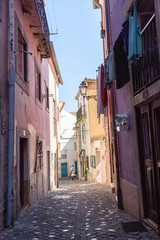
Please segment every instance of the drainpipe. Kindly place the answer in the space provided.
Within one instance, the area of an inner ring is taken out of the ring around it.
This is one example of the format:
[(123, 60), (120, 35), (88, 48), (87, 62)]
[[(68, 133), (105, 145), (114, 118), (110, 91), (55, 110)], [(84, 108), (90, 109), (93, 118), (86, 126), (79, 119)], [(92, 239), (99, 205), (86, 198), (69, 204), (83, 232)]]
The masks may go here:
[[(119, 165), (118, 152), (117, 135), (115, 121), (115, 107), (114, 90), (114, 85), (112, 81), (111, 88), (111, 107), (112, 113), (113, 131), (114, 144), (115, 152), (115, 157), (116, 167), (117, 185), (117, 189), (118, 207), (120, 209), (122, 209), (121, 194), (120, 180)], [(108, 52), (112, 51), (111, 50), (111, 43), (112, 45), (110, 38), (109, 17), (109, 1), (107, 0), (105, 0), (105, 6), (106, 20), (107, 38)]]
[(15, 77), (14, 62), (15, 64), (14, 57), (14, 0), (10, 0), (8, 1), (9, 5), (9, 113), (8, 134), (8, 176), (7, 197), (7, 226), (10, 227), (13, 225), (13, 179), (14, 171), (13, 173), (14, 165), (14, 116), (15, 106), (14, 102), (15, 100)]

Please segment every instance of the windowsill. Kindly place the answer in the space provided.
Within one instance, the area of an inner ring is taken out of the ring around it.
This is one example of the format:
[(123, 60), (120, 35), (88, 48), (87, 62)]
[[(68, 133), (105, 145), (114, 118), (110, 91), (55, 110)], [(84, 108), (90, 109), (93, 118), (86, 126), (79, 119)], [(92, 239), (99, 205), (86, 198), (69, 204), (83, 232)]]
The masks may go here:
[(40, 101), (37, 97), (36, 100), (36, 104), (42, 111), (42, 102), (40, 102)]
[(16, 77), (16, 82), (23, 90), (28, 96), (29, 94), (29, 86), (28, 82), (24, 81), (18, 74), (17, 72)]

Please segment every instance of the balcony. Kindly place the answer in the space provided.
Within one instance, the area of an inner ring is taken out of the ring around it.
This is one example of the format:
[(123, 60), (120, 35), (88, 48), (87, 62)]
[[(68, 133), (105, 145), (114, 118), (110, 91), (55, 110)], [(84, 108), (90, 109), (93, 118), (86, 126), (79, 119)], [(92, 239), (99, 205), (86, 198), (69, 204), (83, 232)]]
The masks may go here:
[(159, 57), (158, 40), (157, 36), (156, 27), (155, 16), (153, 16), (153, 18), (149, 23), (144, 30), (141, 35), (142, 39), (143, 52), (141, 57), (136, 61), (132, 63), (132, 69), (133, 87), (134, 95), (138, 94), (142, 90), (147, 87), (160, 78), (160, 64)]
[(81, 106), (78, 111), (77, 114), (77, 121), (80, 121), (82, 119), (80, 118), (86, 117), (86, 110), (85, 106)]
[(43, 0), (21, 0), (22, 4), (22, 11), (27, 15), (31, 30), (32, 30), (33, 35), (37, 42), (37, 49), (41, 55), (42, 58), (46, 58), (50, 57), (50, 41), (49, 36), (50, 36), (48, 24), (44, 6)]

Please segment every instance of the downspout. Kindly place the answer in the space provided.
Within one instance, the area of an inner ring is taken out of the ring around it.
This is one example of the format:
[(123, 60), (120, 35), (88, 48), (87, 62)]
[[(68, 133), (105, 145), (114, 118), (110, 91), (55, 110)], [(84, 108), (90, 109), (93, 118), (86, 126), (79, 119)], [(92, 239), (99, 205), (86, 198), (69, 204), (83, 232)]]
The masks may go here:
[(14, 162), (14, 124), (15, 98), (15, 76), (14, 63), (15, 65), (14, 56), (14, 0), (10, 0), (8, 1), (9, 5), (9, 112), (8, 133), (8, 176), (7, 197), (7, 226), (10, 227), (13, 225), (13, 190)]
[[(122, 199), (121, 193), (120, 180), (119, 166), (118, 151), (117, 137), (115, 121), (115, 106), (114, 91), (114, 85), (112, 81), (111, 88), (111, 107), (112, 113), (113, 131), (114, 144), (115, 152), (115, 157), (116, 167), (117, 185), (117, 191), (118, 205), (118, 209), (122, 209), (122, 203), (121, 199)], [(111, 50), (111, 47), (112, 45), (110, 37), (109, 18), (109, 1), (107, 0), (105, 0), (105, 4), (106, 22), (107, 38), (108, 52), (112, 51)]]

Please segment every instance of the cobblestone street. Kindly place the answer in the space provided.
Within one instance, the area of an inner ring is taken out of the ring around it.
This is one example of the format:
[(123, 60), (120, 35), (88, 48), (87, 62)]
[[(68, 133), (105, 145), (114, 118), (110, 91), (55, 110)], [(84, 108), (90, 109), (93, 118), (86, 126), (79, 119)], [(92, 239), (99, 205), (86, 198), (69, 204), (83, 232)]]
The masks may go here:
[(34, 204), (15, 222), (14, 228), (5, 231), (0, 234), (0, 239), (11, 240), (11, 239), (22, 240), (32, 240), (55, 239), (63, 240), (74, 239), (80, 240), (90, 239), (94, 240), (109, 239), (127, 239), (131, 240), (136, 239), (160, 239), (154, 231), (147, 227), (148, 231), (146, 232), (135, 232), (125, 233), (121, 225), (122, 222), (131, 222), (136, 220), (127, 214), (117, 209), (117, 204), (114, 196), (111, 192), (110, 187), (98, 184), (79, 181), (64, 180), (60, 182), (60, 188), (51, 192), (44, 198)]

